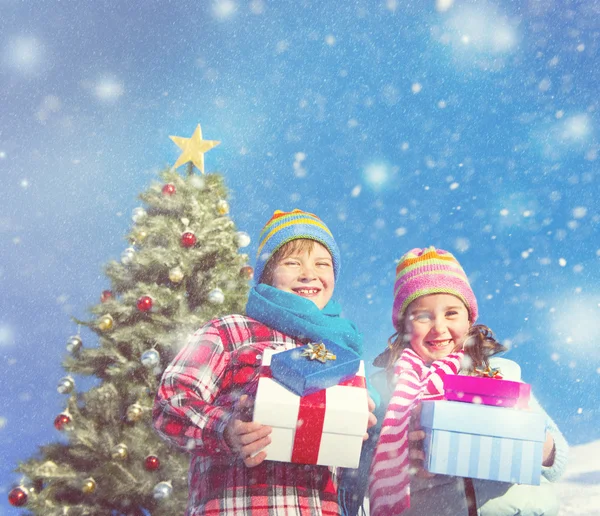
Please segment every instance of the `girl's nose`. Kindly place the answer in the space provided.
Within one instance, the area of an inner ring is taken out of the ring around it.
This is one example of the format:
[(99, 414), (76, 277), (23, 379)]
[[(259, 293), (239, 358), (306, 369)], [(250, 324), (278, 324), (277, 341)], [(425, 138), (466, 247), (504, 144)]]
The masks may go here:
[(432, 330), (435, 334), (439, 335), (443, 334), (446, 330), (446, 323), (443, 317), (436, 317), (433, 322)]

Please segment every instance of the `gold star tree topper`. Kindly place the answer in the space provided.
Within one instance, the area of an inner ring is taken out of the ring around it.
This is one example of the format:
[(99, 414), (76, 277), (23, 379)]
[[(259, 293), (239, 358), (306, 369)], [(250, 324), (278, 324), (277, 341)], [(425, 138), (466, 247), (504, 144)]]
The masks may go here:
[(221, 143), (220, 141), (206, 140), (202, 140), (202, 131), (199, 123), (191, 138), (187, 138), (176, 136), (170, 136), (170, 139), (183, 151), (174, 165), (174, 169), (186, 163), (191, 162), (204, 174), (204, 154)]

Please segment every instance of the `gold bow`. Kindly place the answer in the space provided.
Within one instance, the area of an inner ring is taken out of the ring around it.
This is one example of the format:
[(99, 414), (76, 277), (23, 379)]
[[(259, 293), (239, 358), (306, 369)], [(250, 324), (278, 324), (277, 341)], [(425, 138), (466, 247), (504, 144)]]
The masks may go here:
[(502, 374), (501, 376), (500, 368), (492, 368), (492, 367), (488, 365), (485, 369), (475, 369), (475, 372), (480, 376), (489, 378), (502, 379)]
[(301, 356), (307, 357), (311, 360), (317, 360), (324, 363), (328, 360), (336, 360), (336, 355), (326, 349), (325, 345), (322, 343), (314, 344), (308, 344), (308, 348), (302, 352)]

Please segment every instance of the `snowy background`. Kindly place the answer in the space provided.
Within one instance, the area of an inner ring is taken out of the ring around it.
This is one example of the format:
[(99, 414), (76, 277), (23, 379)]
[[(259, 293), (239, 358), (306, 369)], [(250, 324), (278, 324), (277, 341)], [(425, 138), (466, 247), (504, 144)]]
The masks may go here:
[[(238, 227), (255, 237), (274, 209), (314, 211), (328, 223), (342, 248), (343, 264), (335, 295), (365, 334), (369, 357), (379, 353), (392, 331), (390, 317), (395, 261), (409, 248), (435, 245), (456, 253), (470, 277), (480, 305), (481, 319), (511, 348), (507, 356), (521, 363), (524, 377), (575, 448), (570, 471), (561, 485), (564, 515), (595, 514), (600, 501), (600, 381), (600, 261), (599, 88), (600, 2), (593, 0), (526, 0), (514, 2), (355, 0), (348, 2), (296, 0), (147, 1), (81, 0), (76, 2), (0, 0), (0, 354), (3, 387), (0, 391), (0, 515), (19, 513), (7, 503), (6, 493), (19, 478), (11, 470), (41, 444), (59, 438), (52, 422), (65, 403), (56, 390), (67, 338), (78, 331), (69, 316), (82, 317), (107, 286), (102, 264), (121, 255), (137, 196), (180, 152), (167, 135), (189, 137), (200, 122), (205, 138), (223, 141), (206, 155), (206, 170), (222, 172), (231, 190), (231, 214)], [(247, 250), (254, 256), (255, 240)]]

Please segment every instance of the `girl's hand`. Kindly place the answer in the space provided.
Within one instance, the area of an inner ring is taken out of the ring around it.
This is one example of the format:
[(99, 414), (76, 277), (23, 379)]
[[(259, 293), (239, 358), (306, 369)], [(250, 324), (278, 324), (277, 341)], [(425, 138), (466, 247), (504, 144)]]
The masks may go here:
[(224, 439), (232, 451), (241, 457), (247, 467), (254, 467), (262, 463), (267, 456), (266, 452), (258, 452), (271, 442), (270, 435), (272, 431), (271, 427), (254, 422), (244, 422), (241, 418), (243, 413), (251, 409), (253, 402), (247, 395), (242, 395), (236, 407), (235, 414), (226, 427), (224, 433)]
[[(368, 396), (368, 405), (369, 413), (367, 429), (368, 429), (376, 425), (377, 421), (376, 417), (373, 413), (376, 407), (375, 402), (370, 398), (372, 397)], [(368, 440), (369, 436), (366, 432), (363, 437), (363, 441), (364, 441)]]
[(423, 449), (423, 441), (425, 437), (425, 433), (420, 426), (421, 404), (420, 401), (413, 409), (411, 415), (411, 420), (409, 426), (408, 438), (409, 442), (409, 452), (410, 466), (413, 471), (414, 476), (421, 478), (431, 478), (435, 476), (435, 474), (429, 472), (424, 469), (424, 465), (425, 455)]
[(550, 433), (546, 432), (546, 438), (545, 442), (543, 446), (543, 460), (542, 465), (546, 467), (550, 467), (554, 464), (555, 454), (555, 445), (554, 440)]

